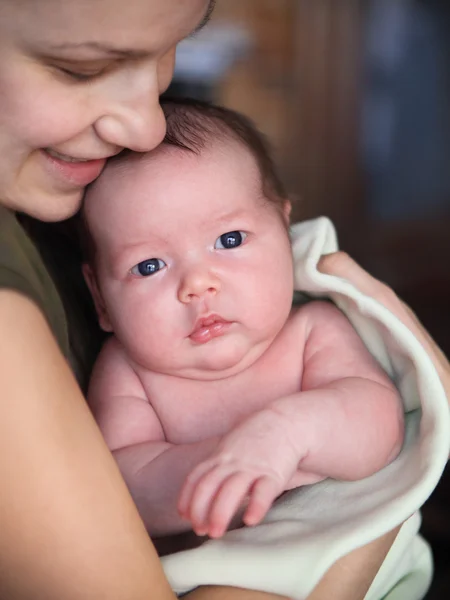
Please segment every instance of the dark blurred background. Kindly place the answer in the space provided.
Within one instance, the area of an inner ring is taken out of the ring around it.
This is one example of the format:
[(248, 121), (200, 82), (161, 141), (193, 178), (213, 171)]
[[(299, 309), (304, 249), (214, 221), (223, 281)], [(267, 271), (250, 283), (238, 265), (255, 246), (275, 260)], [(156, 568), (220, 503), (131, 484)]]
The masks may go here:
[[(178, 51), (176, 76), (169, 93), (208, 98), (248, 114), (271, 140), (280, 169), (295, 201), (294, 220), (327, 214), (337, 226), (341, 246), (377, 277), (387, 282), (413, 309), (447, 355), (450, 350), (450, 0), (219, 0), (212, 22), (200, 35), (183, 43)], [(432, 546), (436, 563), (435, 579), (427, 600), (450, 598), (450, 576), (444, 560), (450, 548), (450, 479), (447, 473), (423, 509), (423, 533)]]

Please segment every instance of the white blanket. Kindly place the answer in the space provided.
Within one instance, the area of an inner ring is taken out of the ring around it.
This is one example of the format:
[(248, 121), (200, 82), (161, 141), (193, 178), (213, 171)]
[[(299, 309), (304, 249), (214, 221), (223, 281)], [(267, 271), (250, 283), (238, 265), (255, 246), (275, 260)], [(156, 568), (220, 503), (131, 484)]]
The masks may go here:
[(438, 376), (427, 354), (411, 332), (386, 309), (374, 300), (364, 295), (345, 280), (320, 273), (316, 266), (321, 255), (337, 251), (336, 233), (329, 219), (321, 218), (293, 226), (292, 232), (296, 288), (314, 296), (329, 296), (348, 317), (368, 347), (398, 386), (404, 401), (406, 417), (406, 440), (399, 457), (389, 466), (373, 476), (357, 482), (341, 482), (329, 479), (317, 484), (293, 490), (277, 501), (261, 525), (228, 532), (221, 540), (209, 540), (198, 548), (166, 556), (163, 560), (164, 568), (174, 590), (179, 593), (207, 584), (224, 584), (276, 593), (300, 600), (306, 598), (329, 567), (340, 557), (387, 532), (402, 522), (406, 521), (365, 600), (378, 600), (382, 598), (416, 600), (423, 598), (430, 581), (432, 566), (428, 547), (417, 534), (420, 518), (417, 512), (438, 483), (449, 454), (449, 414), (447, 400)]

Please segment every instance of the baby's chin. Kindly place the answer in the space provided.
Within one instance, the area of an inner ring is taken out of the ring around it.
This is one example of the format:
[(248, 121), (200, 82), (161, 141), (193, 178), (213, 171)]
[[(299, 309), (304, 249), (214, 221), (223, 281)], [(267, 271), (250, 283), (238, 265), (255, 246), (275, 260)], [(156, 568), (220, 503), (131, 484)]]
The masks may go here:
[(206, 381), (214, 381), (227, 378), (238, 375), (253, 365), (261, 356), (265, 349), (258, 346), (253, 346), (250, 348), (245, 348), (233, 346), (225, 347), (226, 345), (214, 344), (213, 341), (204, 345), (201, 352), (193, 352), (188, 363), (183, 366), (179, 364), (177, 369), (168, 374), (188, 379), (192, 379)]

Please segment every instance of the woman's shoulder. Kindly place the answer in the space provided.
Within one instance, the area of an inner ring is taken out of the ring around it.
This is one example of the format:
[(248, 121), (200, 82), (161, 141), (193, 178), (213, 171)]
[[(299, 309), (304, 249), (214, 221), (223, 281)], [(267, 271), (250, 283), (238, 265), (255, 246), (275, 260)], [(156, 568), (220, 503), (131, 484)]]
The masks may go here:
[(68, 351), (68, 336), (64, 310), (58, 293), (37, 249), (20, 224), (15, 214), (4, 207), (0, 206), (0, 289), (18, 292), (32, 300), (44, 314), (63, 352), (67, 355)]

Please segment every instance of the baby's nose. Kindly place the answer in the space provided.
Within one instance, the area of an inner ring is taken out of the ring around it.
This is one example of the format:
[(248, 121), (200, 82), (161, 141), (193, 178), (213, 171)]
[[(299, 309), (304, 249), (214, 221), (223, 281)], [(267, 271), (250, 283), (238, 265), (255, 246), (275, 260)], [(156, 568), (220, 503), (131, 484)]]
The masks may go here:
[(207, 295), (216, 295), (220, 290), (220, 282), (217, 276), (212, 272), (206, 269), (195, 269), (186, 274), (179, 287), (178, 294), (179, 301), (183, 303), (188, 303), (195, 299), (199, 299)]

